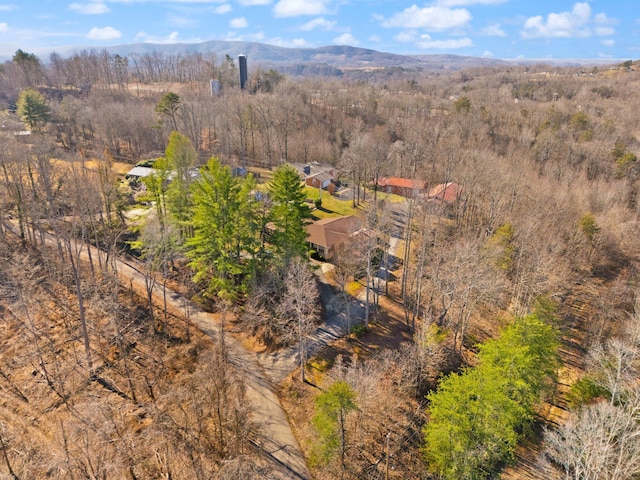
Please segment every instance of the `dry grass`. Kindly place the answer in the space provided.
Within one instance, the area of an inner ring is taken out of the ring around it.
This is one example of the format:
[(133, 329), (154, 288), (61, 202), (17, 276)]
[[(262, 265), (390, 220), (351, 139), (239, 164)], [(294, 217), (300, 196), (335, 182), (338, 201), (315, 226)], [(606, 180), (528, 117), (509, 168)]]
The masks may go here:
[[(120, 162), (113, 162), (112, 167), (113, 171), (117, 174), (122, 175), (126, 174), (134, 166), (128, 163)], [(104, 163), (103, 160), (95, 159), (90, 159), (82, 162), (82, 166), (89, 170), (96, 171), (100, 165)], [(67, 166), (69, 163), (69, 161), (58, 159), (52, 159), (52, 164), (62, 166)]]
[[(190, 341), (186, 342), (184, 321), (169, 315), (165, 323), (162, 312), (155, 311), (157, 323), (150, 319), (146, 306), (138, 296), (88, 279), (83, 286), (95, 377), (90, 379), (78, 317), (77, 300), (68, 275), (34, 252), (27, 253), (16, 249), (0, 270), (0, 311), (3, 317), (0, 329), (0, 419), (4, 441), (9, 445), (9, 459), (18, 478), (67, 478), (72, 470), (75, 477), (90, 461), (95, 471), (107, 478), (125, 478), (131, 471), (127, 465), (133, 465), (137, 478), (160, 478), (163, 454), (170, 455), (174, 478), (191, 478), (187, 468), (177, 467), (185, 445), (174, 441), (174, 423), (188, 437), (192, 432), (192, 414), (198, 413), (206, 424), (202, 433), (208, 435), (213, 425), (207, 412), (201, 409), (198, 390), (207, 387), (205, 378), (213, 369), (208, 363), (214, 348), (209, 338), (192, 327)], [(211, 463), (207, 459), (203, 465), (206, 470), (218, 469), (210, 451)], [(191, 441), (196, 457), (201, 458), (201, 448)], [(160, 457), (154, 456), (154, 452), (163, 452)]]

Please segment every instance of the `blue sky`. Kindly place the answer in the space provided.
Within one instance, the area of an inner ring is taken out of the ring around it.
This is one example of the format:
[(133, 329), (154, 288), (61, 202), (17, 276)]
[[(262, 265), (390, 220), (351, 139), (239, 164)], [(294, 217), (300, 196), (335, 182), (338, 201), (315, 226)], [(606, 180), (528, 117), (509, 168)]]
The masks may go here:
[(335, 44), (356, 46), (400, 54), (448, 53), (494, 58), (591, 58), (638, 59), (640, 55), (640, 0), (531, 1), (517, 0), (432, 0), (424, 2), (377, 0), (17, 0), (10, 2), (0, 0), (0, 55), (11, 55), (17, 48), (36, 53), (73, 46), (94, 47), (141, 42), (158, 43), (192, 43), (210, 40), (231, 40), (254, 41), (288, 47), (315, 47)]

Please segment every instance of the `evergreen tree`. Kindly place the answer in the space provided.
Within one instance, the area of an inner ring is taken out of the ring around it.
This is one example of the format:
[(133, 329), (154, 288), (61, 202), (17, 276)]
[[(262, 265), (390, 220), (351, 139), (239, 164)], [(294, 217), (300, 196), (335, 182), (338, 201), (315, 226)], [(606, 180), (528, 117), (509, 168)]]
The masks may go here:
[(167, 207), (167, 194), (170, 174), (170, 170), (166, 158), (158, 158), (153, 165), (153, 172), (142, 179), (147, 191), (146, 199), (154, 202), (158, 219), (162, 230), (166, 225), (168, 220)]
[(259, 249), (259, 230), (256, 226), (256, 203), (251, 195), (256, 183), (251, 176), (241, 180), (232, 176), (230, 169), (221, 165), (214, 156), (201, 171), (201, 177), (195, 181), (192, 187), (194, 207), (193, 221), (194, 236), (186, 241), (187, 253), (191, 260), (190, 266), (195, 272), (194, 281), (207, 283), (207, 293), (232, 300), (236, 299), (239, 294), (245, 292), (256, 266), (255, 256)]
[(177, 221), (184, 236), (191, 236), (192, 232), (191, 226), (192, 206), (192, 195), (190, 190), (195, 178), (195, 167), (198, 156), (196, 151), (191, 142), (186, 136), (175, 131), (170, 135), (168, 144), (165, 151), (165, 156), (168, 168), (171, 170), (171, 181), (168, 187), (168, 204), (170, 212)]
[(163, 117), (170, 119), (172, 127), (174, 131), (178, 129), (177, 127), (176, 114), (179, 108), (180, 104), (180, 96), (172, 92), (167, 92), (161, 99), (158, 103), (155, 108), (156, 113)]
[(497, 368), (481, 369), (469, 369), (460, 374), (453, 374), (447, 377), (441, 382), (437, 391), (428, 395), (430, 419), (425, 429), (425, 433), (427, 458), (434, 471), (446, 479), (467, 480), (484, 478), (499, 462), (509, 458), (517, 444), (517, 428), (526, 416), (526, 408), (507, 395), (508, 382)]
[(306, 226), (311, 218), (311, 209), (305, 202), (306, 196), (302, 182), (295, 168), (287, 165), (282, 165), (275, 170), (273, 178), (269, 186), (269, 193), (272, 203), (271, 216), (270, 216), (273, 227), (272, 243), (276, 252), (285, 264), (296, 254), (306, 258), (308, 254)]
[(479, 479), (487, 477), (502, 462), (511, 459), (521, 433), (534, 417), (534, 407), (540, 396), (555, 378), (558, 362), (557, 352), (558, 344), (557, 331), (534, 314), (518, 319), (504, 330), (499, 337), (480, 346), (479, 363), (476, 367), (466, 369), (460, 374), (453, 374), (442, 380), (437, 390), (428, 395), (430, 420), (424, 429), (426, 442), (425, 452), (433, 470), (446, 479)]
[(47, 104), (46, 100), (42, 94), (33, 89), (29, 88), (21, 91), (17, 103), (17, 113), (23, 123), (33, 131), (37, 132), (41, 129), (43, 125), (51, 120), (51, 110)]
[(336, 453), (340, 453), (342, 469), (345, 467), (344, 459), (347, 445), (347, 431), (346, 420), (349, 413), (357, 408), (355, 401), (356, 394), (346, 381), (337, 381), (315, 399), (316, 412), (312, 419), (312, 423), (320, 439), (316, 453), (318, 462), (328, 462)]

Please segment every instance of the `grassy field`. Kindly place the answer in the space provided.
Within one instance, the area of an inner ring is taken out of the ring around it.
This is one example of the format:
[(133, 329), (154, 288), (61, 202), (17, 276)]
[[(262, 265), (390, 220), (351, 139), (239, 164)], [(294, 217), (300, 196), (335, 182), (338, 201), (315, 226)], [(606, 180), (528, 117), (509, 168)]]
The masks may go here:
[[(321, 209), (316, 209), (313, 213), (318, 219), (348, 215), (359, 215), (369, 205), (369, 201), (361, 203), (358, 207), (353, 208), (351, 199), (345, 200), (332, 196), (327, 191), (322, 191), (322, 205)], [(403, 197), (397, 195), (387, 194), (379, 192), (378, 199), (394, 203), (404, 201)], [(305, 187), (305, 191), (308, 198), (314, 201), (320, 196), (320, 192), (317, 188), (311, 187)], [(373, 197), (371, 192), (368, 192), (368, 198), (372, 199)]]
[[(357, 215), (362, 211), (362, 207), (358, 208), (359, 207), (353, 208), (351, 200), (342, 200), (336, 197), (332, 196), (326, 191), (322, 191), (321, 195), (322, 201), (322, 205), (320, 209), (314, 210), (313, 215), (319, 218), (324, 218), (348, 215)], [(314, 201), (320, 197), (320, 192), (317, 188), (311, 187), (305, 187), (305, 192), (308, 198)]]

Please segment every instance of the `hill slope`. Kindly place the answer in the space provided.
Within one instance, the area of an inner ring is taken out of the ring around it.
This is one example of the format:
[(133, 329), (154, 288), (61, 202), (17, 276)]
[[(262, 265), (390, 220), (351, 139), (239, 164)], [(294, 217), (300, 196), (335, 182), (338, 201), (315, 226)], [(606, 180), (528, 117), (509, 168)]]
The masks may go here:
[[(492, 66), (507, 63), (499, 60), (451, 55), (428, 55), (408, 56), (349, 46), (327, 46), (315, 48), (289, 48), (253, 42), (226, 41), (214, 40), (200, 43), (159, 44), (143, 43), (118, 45), (105, 48), (111, 53), (126, 56), (139, 56), (156, 52), (168, 55), (195, 53), (207, 54), (214, 53), (220, 60), (227, 55), (235, 59), (239, 54), (246, 54), (251, 66), (260, 66), (264, 68), (275, 68), (304, 64), (321, 64), (339, 68), (390, 67), (426, 70), (439, 70), (444, 69), (455, 70), (472, 66)], [(66, 56), (87, 48), (78, 46), (68, 48), (62, 51), (58, 50), (61, 55)]]

